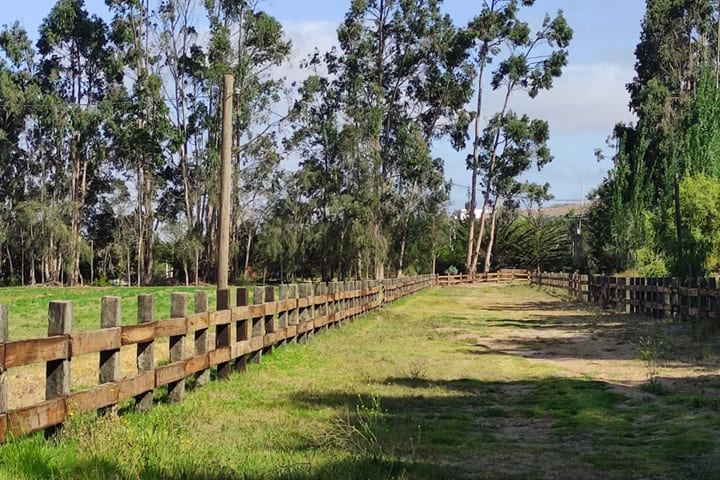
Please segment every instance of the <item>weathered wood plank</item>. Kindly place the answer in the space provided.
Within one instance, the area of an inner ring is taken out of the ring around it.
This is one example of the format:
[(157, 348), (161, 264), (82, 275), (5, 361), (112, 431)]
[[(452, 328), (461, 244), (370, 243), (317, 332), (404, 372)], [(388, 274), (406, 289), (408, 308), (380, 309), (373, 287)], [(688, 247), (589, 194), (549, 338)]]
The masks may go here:
[(152, 322), (135, 325), (126, 325), (121, 327), (121, 343), (123, 346), (150, 342), (155, 339), (155, 330), (156, 322)]
[(178, 317), (156, 322), (155, 339), (159, 338), (185, 335), (187, 332), (187, 319), (184, 317)]
[(70, 337), (70, 356), (80, 355), (108, 350), (118, 349), (122, 346), (121, 336), (122, 330), (119, 326), (112, 328), (106, 328), (99, 330), (72, 334)]
[(155, 387), (157, 387), (177, 382), (182, 379), (184, 379), (185, 373), (185, 362), (182, 361), (177, 362), (155, 368)]
[(5, 344), (5, 368), (10, 368), (20, 366), (57, 360), (61, 360), (69, 358), (69, 335), (60, 335), (51, 337), (13, 341)]
[(208, 354), (203, 354), (199, 355), (196, 355), (185, 360), (185, 376), (189, 376), (201, 371), (205, 370), (209, 368), (209, 358)]
[(232, 358), (237, 358), (249, 354), (251, 350), (250, 340), (243, 340), (235, 343), (231, 346), (231, 354)]
[(66, 402), (68, 413), (85, 413), (90, 412), (119, 403), (119, 386), (115, 383), (107, 383), (100, 386), (85, 391), (73, 393), (68, 397)]
[(225, 325), (229, 324), (232, 320), (231, 311), (229, 310), (218, 310), (214, 312), (210, 312), (209, 317), (209, 325), (212, 326)]
[(13, 437), (17, 437), (52, 427), (63, 422), (67, 416), (66, 402), (64, 397), (58, 397), (58, 398), (47, 400), (39, 404), (23, 408), (8, 412), (7, 417), (7, 432)]
[(119, 394), (118, 402), (130, 398), (137, 397), (144, 393), (148, 392), (152, 393), (155, 385), (155, 376), (153, 371), (146, 371), (148, 372), (143, 372), (132, 378), (125, 379), (117, 383)]
[(232, 358), (232, 352), (230, 346), (226, 346), (217, 348), (208, 352), (208, 357), (209, 365), (212, 366), (229, 362)]
[(193, 314), (187, 317), (187, 331), (190, 332), (206, 329), (210, 326), (209, 319), (209, 312), (202, 312)]
[(239, 321), (246, 320), (252, 317), (251, 312), (251, 306), (244, 305), (246, 306), (241, 306), (233, 307), (231, 311), (232, 313), (232, 321)]

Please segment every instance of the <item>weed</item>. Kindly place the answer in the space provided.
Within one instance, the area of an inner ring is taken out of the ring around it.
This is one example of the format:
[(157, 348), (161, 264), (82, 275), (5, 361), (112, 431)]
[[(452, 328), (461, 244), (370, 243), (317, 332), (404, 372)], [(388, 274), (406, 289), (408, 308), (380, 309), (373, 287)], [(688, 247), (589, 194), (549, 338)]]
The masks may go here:
[(659, 325), (654, 324), (651, 332), (647, 335), (639, 337), (636, 343), (636, 350), (638, 357), (646, 363), (646, 377), (651, 383), (658, 374), (660, 369), (664, 364), (671, 351), (671, 346), (670, 337), (664, 333)]
[(427, 376), (427, 366), (428, 360), (423, 357), (417, 357), (412, 359), (411, 359), (404, 373), (407, 377), (415, 381), (420, 380), (424, 380)]
[(714, 350), (711, 346), (705, 346), (699, 350), (695, 354), (695, 361), (700, 364), (705, 363), (712, 362), (716, 360), (717, 356)]
[(666, 388), (658, 381), (653, 377), (649, 377), (649, 380), (641, 385), (641, 389), (646, 392), (659, 396), (665, 395), (667, 392)]

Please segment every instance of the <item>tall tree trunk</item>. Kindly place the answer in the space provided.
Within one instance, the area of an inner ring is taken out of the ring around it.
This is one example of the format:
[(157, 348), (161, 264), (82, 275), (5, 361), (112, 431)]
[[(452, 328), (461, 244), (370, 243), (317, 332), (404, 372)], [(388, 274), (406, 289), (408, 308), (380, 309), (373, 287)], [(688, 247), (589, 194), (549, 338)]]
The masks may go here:
[(195, 248), (195, 286), (198, 287), (199, 285), (199, 256), (200, 254), (199, 249)]
[(138, 164), (137, 173), (137, 204), (136, 208), (137, 224), (137, 265), (136, 282), (138, 287), (141, 285), (143, 274), (144, 243), (143, 241), (144, 225), (143, 204), (144, 206), (143, 198), (144, 188), (141, 186), (144, 184), (143, 171), (142, 167)]
[(497, 215), (498, 211), (499, 195), (496, 194), (493, 206), (491, 217), (491, 224), (489, 237), (488, 244), (486, 248), (485, 259), (483, 273), (488, 274), (490, 269), (492, 252), (493, 251), (495, 235)]
[(253, 231), (249, 230), (248, 232), (246, 245), (245, 248), (245, 260), (244, 265), (243, 278), (247, 278), (248, 269), (253, 235)]
[[(476, 116), (474, 124), (474, 137), (471, 179), (471, 194), (468, 212), (469, 225), (468, 228), (468, 241), (466, 257), (466, 268), (470, 274), (476, 273), (472, 268), (475, 225), (475, 212), (477, 205), (477, 181), (479, 165), (480, 121), (481, 123), (482, 103), (484, 74), (486, 66), (486, 60), (484, 57), (481, 62), (481, 67), (478, 79), (478, 97), (476, 109)], [(487, 48), (488, 42), (484, 42), (484, 48)], [(481, 221), (481, 225), (484, 225), (484, 221)], [(478, 237), (482, 239), (482, 234)]]
[(154, 225), (152, 200), (154, 196), (154, 186), (152, 176), (153, 175), (146, 171), (144, 176), (145, 180), (144, 191), (144, 205), (145, 228), (144, 237), (144, 257), (143, 261), (144, 265), (143, 269), (144, 273), (143, 283), (147, 285), (152, 283), (154, 274), (154, 258), (153, 254), (154, 236)]
[[(499, 127), (496, 132), (490, 164), (487, 177), (483, 199), (483, 206), (481, 214), (480, 227), (480, 232), (477, 239), (475, 253), (473, 256), (471, 270), (473, 273), (477, 271), (477, 265), (481, 249), (481, 245), (485, 227), (487, 207), (489, 203), (496, 168), (498, 148), (500, 143), (500, 138), (501, 130)], [(500, 117), (503, 117), (507, 111), (510, 96), (514, 87), (513, 83), (509, 82), (506, 92), (503, 107), (500, 113)]]

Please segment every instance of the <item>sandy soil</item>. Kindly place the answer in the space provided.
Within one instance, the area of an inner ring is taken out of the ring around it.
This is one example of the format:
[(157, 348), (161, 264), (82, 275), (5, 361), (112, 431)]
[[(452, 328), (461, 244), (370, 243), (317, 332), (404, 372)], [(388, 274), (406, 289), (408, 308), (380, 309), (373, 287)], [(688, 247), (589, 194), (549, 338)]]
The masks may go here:
[(526, 358), (533, 362), (553, 365), (562, 368), (571, 376), (583, 375), (609, 384), (626, 396), (646, 395), (635, 388), (651, 379), (657, 381), (670, 392), (683, 393), (720, 393), (720, 384), (716, 381), (720, 368), (720, 352), (718, 348), (718, 335), (704, 331), (696, 325), (671, 319), (656, 319), (641, 315), (627, 315), (559, 297), (532, 298), (518, 298), (486, 291), (483, 296), (485, 310), (498, 312), (498, 320), (489, 320), (488, 337), (480, 339), (478, 346), (492, 351)]

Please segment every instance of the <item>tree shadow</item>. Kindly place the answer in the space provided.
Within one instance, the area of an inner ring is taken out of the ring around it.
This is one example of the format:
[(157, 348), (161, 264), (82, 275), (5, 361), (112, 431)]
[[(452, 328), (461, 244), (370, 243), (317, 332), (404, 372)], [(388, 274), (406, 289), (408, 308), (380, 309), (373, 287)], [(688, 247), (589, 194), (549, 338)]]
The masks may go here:
[[(302, 408), (332, 407), (355, 412), (372, 403), (379, 405), (385, 418), (374, 431), (379, 441), (389, 447), (415, 443), (416, 455), (430, 465), (438, 465), (432, 458), (457, 466), (457, 478), (513, 478), (531, 475), (535, 478), (621, 478), (664, 472), (680, 471), (699, 454), (711, 452), (719, 444), (715, 437), (705, 442), (694, 436), (690, 442), (682, 425), (702, 426), (708, 410), (704, 404), (690, 410), (684, 418), (673, 419), (654, 396), (633, 387), (625, 387), (625, 394), (614, 385), (598, 381), (553, 377), (523, 381), (500, 382), (463, 378), (448, 380), (436, 380), (417, 377), (389, 377), (377, 383), (407, 390), (401, 395), (361, 396), (340, 391), (327, 393), (300, 391), (291, 395), (290, 401)], [(622, 445), (625, 450), (621, 460), (612, 458), (618, 451), (608, 445)], [(716, 422), (701, 435), (709, 435), (720, 427)], [(485, 476), (475, 477), (472, 472), (483, 471)], [(643, 442), (630, 442), (632, 438), (646, 438)], [(359, 422), (355, 414), (351, 414), (350, 422)], [(507, 461), (517, 457), (517, 464)], [(421, 475), (417, 478), (434, 478)]]

